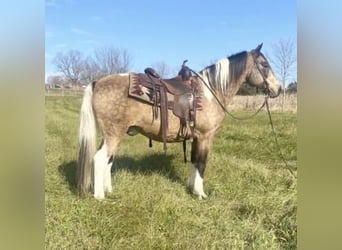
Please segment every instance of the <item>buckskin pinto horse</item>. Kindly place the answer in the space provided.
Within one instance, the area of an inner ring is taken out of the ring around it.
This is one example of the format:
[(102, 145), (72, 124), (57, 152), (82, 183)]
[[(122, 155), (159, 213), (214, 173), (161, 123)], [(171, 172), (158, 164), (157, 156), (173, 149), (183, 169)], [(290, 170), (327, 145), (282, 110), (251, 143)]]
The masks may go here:
[[(119, 143), (125, 134), (134, 135), (139, 133), (151, 139), (158, 141), (166, 140), (166, 143), (181, 142), (185, 139), (179, 136), (179, 128), (180, 120), (171, 110), (167, 110), (168, 124), (167, 137), (163, 138), (161, 130), (161, 119), (152, 119), (154, 110), (151, 106), (128, 96), (129, 89), (130, 73), (110, 75), (88, 85), (85, 91), (82, 104), (80, 121), (77, 176), (77, 183), (80, 194), (88, 193), (93, 187), (95, 199), (105, 199), (105, 192), (111, 193), (112, 189), (111, 178), (111, 168)], [(242, 84), (246, 82), (251, 85), (262, 89), (271, 98), (277, 97), (281, 91), (281, 87), (274, 74), (269, 63), (261, 51), (262, 43), (250, 52), (244, 51), (220, 60), (214, 64), (205, 68), (198, 73), (202, 80), (198, 80), (198, 76), (193, 76), (200, 83), (202, 91), (201, 102), (202, 109), (197, 111), (193, 139), (191, 145), (191, 162), (188, 183), (190, 190), (201, 199), (207, 197), (203, 188), (203, 179), (206, 166), (208, 153), (214, 137), (223, 123), (225, 113), (221, 105), (227, 107)], [(96, 123), (102, 132), (103, 140), (98, 150), (96, 150)]]

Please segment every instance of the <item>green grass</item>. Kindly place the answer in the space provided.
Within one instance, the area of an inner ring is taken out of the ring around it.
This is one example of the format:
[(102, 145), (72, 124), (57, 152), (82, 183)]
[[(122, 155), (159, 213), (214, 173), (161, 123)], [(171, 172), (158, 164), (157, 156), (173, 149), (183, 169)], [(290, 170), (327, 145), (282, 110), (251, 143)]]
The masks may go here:
[[(90, 196), (83, 198), (76, 195), (75, 180), (76, 156), (79, 111), (81, 98), (77, 97), (46, 97), (45, 119), (46, 167), (45, 173), (46, 225), (46, 234), (45, 243), (47, 249), (296, 249), (296, 234), (297, 184), (286, 169), (278, 155), (266, 112), (248, 121), (237, 121), (227, 118), (210, 151), (204, 186), (209, 198), (201, 201), (189, 193), (186, 187), (186, 182), (188, 175), (188, 165), (184, 164), (181, 144), (170, 144), (166, 155), (163, 151), (161, 143), (154, 143), (153, 148), (148, 148), (148, 139), (139, 135), (134, 137), (127, 136), (121, 144), (113, 168), (113, 193), (103, 202), (97, 201)], [(275, 126), (283, 152), (292, 167), (296, 169), (296, 113), (274, 113), (273, 117)], [(243, 111), (235, 115), (246, 115)]]

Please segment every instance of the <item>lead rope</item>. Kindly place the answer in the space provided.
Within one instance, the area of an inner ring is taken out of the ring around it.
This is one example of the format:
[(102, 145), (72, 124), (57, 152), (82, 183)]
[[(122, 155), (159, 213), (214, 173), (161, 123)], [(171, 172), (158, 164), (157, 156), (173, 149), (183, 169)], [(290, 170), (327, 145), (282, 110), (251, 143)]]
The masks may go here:
[[(237, 117), (231, 114), (223, 105), (219, 100), (215, 93), (214, 92), (208, 85), (204, 80), (198, 73), (186, 66), (184, 67), (186, 67), (200, 79), (215, 98), (223, 110), (223, 111), (229, 115), (234, 119), (239, 120), (246, 120), (251, 118), (257, 115), (262, 109), (266, 104), (266, 106), (272, 130), (272, 133), (276, 144), (278, 148), (280, 158), (281, 158), (285, 165), (285, 166), (292, 176), (292, 177), (297, 178), (290, 166), (288, 164), (281, 150), (280, 146), (278, 142), (277, 136), (275, 132), (273, 123), (269, 107), (268, 101), (269, 95), (265, 96), (265, 100), (261, 106), (256, 112), (251, 115), (247, 117)], [(259, 67), (258, 70), (260, 71)]]
[(273, 123), (269, 107), (268, 100), (267, 98), (266, 101), (265, 100), (268, 115), (270, 122), (272, 130), (272, 133), (276, 144), (278, 148), (279, 155), (284, 163), (287, 169), (294, 178), (297, 179), (297, 177), (294, 173), (292, 169), (288, 164), (281, 150), (281, 148), (278, 142), (277, 136), (275, 132)]
[[(186, 67), (200, 79), (211, 93), (214, 97), (218, 103), (225, 113), (232, 117), (233, 119), (240, 120), (247, 120), (252, 118), (258, 114), (262, 109), (265, 106), (266, 102), (266, 98), (268, 98), (268, 96), (266, 96), (265, 100), (263, 103), (256, 112), (249, 116), (245, 117), (237, 117), (232, 114), (232, 113), (227, 110), (218, 98), (215, 93), (208, 85), (206, 82), (198, 73), (186, 66), (183, 67)], [(211, 86), (210, 81), (210, 79), (208, 77), (209, 83)]]

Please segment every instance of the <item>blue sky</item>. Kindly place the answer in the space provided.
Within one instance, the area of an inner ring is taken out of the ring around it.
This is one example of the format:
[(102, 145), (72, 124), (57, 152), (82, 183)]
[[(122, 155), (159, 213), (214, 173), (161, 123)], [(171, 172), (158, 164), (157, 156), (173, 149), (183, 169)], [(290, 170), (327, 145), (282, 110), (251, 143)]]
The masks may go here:
[(240, 51), (254, 49), (259, 43), (264, 42), (263, 50), (267, 55), (272, 53), (271, 45), (282, 39), (292, 38), (297, 42), (297, 10), (296, 1), (292, 0), (281, 1), (271, 0), (261, 0), (257, 1), (249, 0), (213, 0), (209, 1), (191, 0), (176, 0), (168, 1), (146, 0), (142, 1), (134, 0), (97, 1), (93, 0), (46, 0), (45, 15), (45, 30), (46, 34), (45, 45), (46, 76), (52, 74), (56, 71), (52, 61), (57, 52), (64, 52), (74, 49), (81, 51), (85, 55), (91, 55), (94, 49), (109, 46), (126, 49), (132, 57), (133, 63), (132, 71), (140, 71), (158, 61), (163, 61), (171, 67), (178, 68), (184, 59), (189, 59), (188, 65), (194, 69), (199, 70), (219, 59)]

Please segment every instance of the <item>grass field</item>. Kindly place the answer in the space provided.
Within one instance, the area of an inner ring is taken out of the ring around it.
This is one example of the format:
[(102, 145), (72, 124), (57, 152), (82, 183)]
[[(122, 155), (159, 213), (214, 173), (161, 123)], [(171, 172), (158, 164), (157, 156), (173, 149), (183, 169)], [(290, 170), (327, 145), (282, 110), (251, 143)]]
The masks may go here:
[[(272, 136), (266, 112), (262, 112), (253, 119), (246, 121), (236, 121), (227, 117), (224, 126), (216, 138), (210, 153), (204, 180), (204, 188), (210, 198), (200, 201), (188, 192), (186, 185), (189, 170), (183, 159), (181, 144), (170, 144), (166, 155), (160, 143), (154, 143), (153, 148), (148, 148), (148, 139), (139, 135), (134, 137), (127, 136), (120, 146), (113, 168), (113, 193), (103, 202), (96, 201), (91, 196), (83, 198), (78, 197), (75, 186), (76, 154), (79, 111), (81, 98), (69, 96), (61, 97), (48, 96), (45, 100), (45, 157), (46, 161), (45, 178), (45, 197), (46, 201), (45, 214), (45, 241), (46, 249), (296, 249), (297, 237), (296, 221), (297, 199), (297, 183), (285, 168), (280, 158)], [(297, 117), (296, 113), (274, 113), (273, 117), (275, 126), (283, 152), (292, 167), (296, 169), (296, 157)], [(245, 112), (235, 112), (236, 115), (245, 115)]]

